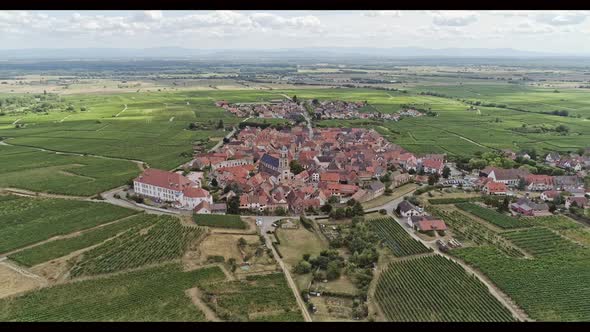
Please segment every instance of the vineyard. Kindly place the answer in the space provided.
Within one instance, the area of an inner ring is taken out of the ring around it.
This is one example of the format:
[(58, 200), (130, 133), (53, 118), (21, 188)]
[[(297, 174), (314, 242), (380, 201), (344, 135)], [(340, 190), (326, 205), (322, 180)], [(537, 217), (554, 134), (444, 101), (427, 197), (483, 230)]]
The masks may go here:
[(477, 247), (454, 249), (452, 253), (481, 271), (509, 296), (535, 320), (544, 321), (590, 321), (590, 288), (587, 283), (590, 278), (590, 270), (588, 266), (590, 255), (587, 251), (565, 252), (561, 255), (543, 255), (537, 256), (533, 259), (522, 259), (506, 257), (493, 247)]
[(445, 322), (462, 321), (491, 322), (510, 321), (514, 320), (510, 312), (490, 294), (486, 286), (475, 277), (468, 275), (461, 266), (441, 256), (434, 255), (391, 263), (385, 271), (379, 277), (375, 292), (376, 299), (388, 320), (393, 321), (418, 322)]
[(516, 257), (520, 257), (524, 256), (521, 252), (505, 239), (492, 230), (484, 226), (476, 221), (457, 211), (452, 211), (450, 212), (431, 206), (427, 208), (428, 212), (444, 220), (448, 226), (452, 229), (454, 235), (461, 240), (468, 240), (478, 245), (492, 245), (497, 247), (509, 256)]
[(397, 223), (396, 220), (390, 217), (383, 217), (379, 218), (371, 219), (368, 220), (371, 227), (387, 248), (388, 248), (392, 251), (394, 255), (399, 257), (430, 252), (433, 250), (428, 248), (418, 241), (414, 239), (404, 230), (402, 226)]
[(138, 215), (131, 218), (110, 224), (84, 233), (75, 237), (60, 239), (27, 249), (18, 252), (8, 257), (25, 266), (32, 266), (57, 258), (64, 256), (72, 252), (98, 244), (122, 232), (128, 231), (133, 232), (145, 227), (150, 223), (155, 221), (155, 217), (148, 215)]
[(201, 226), (216, 227), (221, 228), (242, 229), (246, 229), (247, 225), (241, 219), (240, 215), (226, 215), (204, 214), (194, 214), (193, 219), (197, 225)]
[(249, 276), (244, 280), (207, 284), (200, 286), (203, 291), (205, 299), (221, 319), (235, 321), (302, 321), (303, 319), (292, 292), (287, 283), (283, 274), (279, 273), (269, 274), (270, 275)]
[(192, 303), (189, 297), (184, 294), (185, 290), (203, 283), (224, 280), (224, 275), (218, 267), (212, 267), (183, 273), (180, 264), (167, 264), (162, 266), (130, 272), (110, 277), (63, 284), (30, 292), (18, 297), (0, 300), (0, 321), (23, 321), (27, 322), (38, 321), (204, 321), (206, 317)]
[(434, 198), (428, 199), (428, 202), (433, 205), (437, 205), (452, 204), (462, 203), (476, 201), (480, 199), (480, 197), (458, 197), (456, 198)]
[(72, 277), (110, 273), (123, 270), (135, 268), (149, 264), (154, 264), (181, 258), (188, 246), (204, 232), (202, 228), (183, 226), (176, 218), (168, 216), (149, 216), (158, 219), (153, 221), (153, 226), (143, 230), (136, 229), (125, 233), (109, 241), (82, 254), (80, 261), (76, 262), (70, 272)]
[(488, 208), (482, 207), (476, 204), (467, 202), (469, 203), (459, 203), (455, 205), (462, 210), (472, 214), (497, 226), (504, 229), (508, 229), (531, 226), (533, 224), (530, 220), (526, 219), (519, 220), (496, 211)]
[(582, 247), (566, 239), (546, 228), (540, 227), (536, 227), (523, 230), (507, 232), (502, 233), (502, 236), (508, 239), (516, 245), (536, 256), (541, 255), (561, 254), (578, 250)]
[(60, 199), (49, 199), (29, 198), (10, 196), (6, 196), (0, 202), (0, 247), (0, 253), (10, 251), (48, 239), (54, 236), (66, 234), (86, 229), (136, 214), (136, 211), (104, 203), (99, 203)]

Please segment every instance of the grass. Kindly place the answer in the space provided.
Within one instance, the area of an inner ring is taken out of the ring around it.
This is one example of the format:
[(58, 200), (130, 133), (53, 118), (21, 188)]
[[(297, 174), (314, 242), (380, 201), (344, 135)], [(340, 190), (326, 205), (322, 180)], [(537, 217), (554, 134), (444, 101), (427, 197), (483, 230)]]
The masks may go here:
[(489, 292), (486, 286), (475, 277), (470, 275), (459, 265), (439, 255), (434, 255), (391, 263), (378, 279), (375, 294), (376, 300), (389, 321), (420, 322), (488, 322), (513, 321), (510, 311), (506, 308), (493, 296)]
[(78, 250), (93, 246), (127, 231), (131, 231), (135, 228), (142, 228), (146, 227), (148, 223), (153, 222), (152, 218), (146, 217), (146, 215), (138, 215), (125, 220), (120, 221), (92, 230), (85, 232), (82, 234), (74, 237), (61, 239), (53, 241), (21, 251), (9, 256), (9, 258), (25, 266), (32, 266), (57, 258), (61, 257)]
[(292, 267), (294, 267), (302, 258), (303, 254), (309, 254), (312, 256), (317, 256), (323, 250), (327, 249), (327, 245), (321, 241), (319, 237), (315, 232), (307, 230), (303, 227), (300, 227), (296, 229), (284, 229), (278, 228), (275, 234), (281, 243), (278, 246), (281, 254), (283, 255), (283, 261)]
[(534, 227), (523, 230), (507, 232), (502, 233), (502, 236), (509, 240), (519, 247), (529, 252), (535, 256), (559, 254), (566, 252), (572, 252), (582, 248), (572, 242), (561, 237), (561, 236), (546, 228), (540, 227)]
[(195, 307), (188, 296), (184, 294), (185, 290), (203, 283), (224, 280), (224, 274), (219, 268), (214, 267), (185, 272), (179, 264), (169, 264), (161, 266), (108, 277), (58, 285), (27, 293), (21, 296), (0, 300), (0, 321), (131, 321), (205, 321), (204, 314)]
[(244, 280), (206, 284), (199, 287), (203, 290), (205, 299), (209, 301), (215, 297), (215, 303), (209, 303), (220, 318), (225, 320), (238, 321), (302, 321), (303, 319), (296, 302), (291, 289), (289, 287), (283, 274), (277, 273), (265, 275), (249, 276)]
[(464, 203), (459, 203), (455, 205), (462, 210), (472, 214), (492, 224), (504, 229), (509, 229), (525, 227), (531, 226), (531, 221), (525, 218), (518, 219), (508, 216), (504, 214), (488, 208), (482, 207), (473, 203), (468, 202)]
[(0, 238), (0, 252), (6, 252), (36, 243), (58, 235), (63, 235), (86, 229), (136, 214), (136, 211), (104, 203), (99, 203), (59, 199), (52, 199), (28, 198), (12, 196), (5, 196), (9, 198), (0, 201)]
[(141, 267), (146, 265), (160, 263), (181, 258), (190, 245), (203, 233), (204, 229), (190, 226), (183, 226), (177, 218), (170, 216), (146, 215), (147, 223), (152, 223), (154, 226), (143, 229), (146, 225), (141, 225), (82, 254), (81, 258), (74, 265), (69, 272), (72, 277), (77, 277), (109, 273)]
[(239, 215), (225, 215), (203, 214), (194, 214), (193, 219), (196, 224), (200, 226), (214, 227), (219, 228), (242, 229), (247, 229), (247, 224), (243, 221)]
[(406, 184), (402, 186), (395, 189), (391, 195), (382, 195), (366, 202), (362, 203), (363, 209), (371, 209), (376, 207), (381, 206), (389, 202), (407, 194), (418, 187), (417, 185), (413, 184)]

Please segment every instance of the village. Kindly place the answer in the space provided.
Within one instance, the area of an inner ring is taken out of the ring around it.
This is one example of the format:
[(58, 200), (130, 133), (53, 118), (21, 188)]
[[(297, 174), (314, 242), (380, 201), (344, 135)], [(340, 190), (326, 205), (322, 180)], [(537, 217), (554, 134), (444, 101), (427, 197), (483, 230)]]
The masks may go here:
[[(295, 123), (295, 119), (306, 118), (307, 104), (314, 104), (315, 116), (337, 117), (341, 114), (356, 114), (363, 103), (305, 101), (301, 103), (279, 100), (266, 104), (230, 104), (224, 101), (216, 102), (220, 106), (239, 117), (283, 118), (293, 120), (290, 126), (247, 126), (236, 132), (214, 151), (204, 152), (197, 151), (191, 161), (175, 172), (153, 169), (148, 169), (134, 180), (133, 195), (160, 207), (190, 210), (197, 214), (227, 214), (292, 216), (333, 214), (332, 205), (342, 205), (348, 203), (362, 203), (390, 195), (395, 188), (408, 183), (415, 183), (426, 191), (436, 188), (453, 188), (468, 192), (478, 192), (486, 196), (504, 196), (509, 207), (507, 212), (514, 215), (531, 216), (550, 215), (559, 209), (588, 208), (588, 190), (583, 180), (590, 165), (590, 157), (582, 154), (560, 155), (554, 152), (547, 154), (541, 162), (548, 167), (560, 169), (562, 175), (535, 174), (525, 167), (507, 168), (489, 166), (467, 170), (448, 160), (445, 154), (414, 154), (385, 139), (373, 129), (359, 128), (314, 128)], [(445, 221), (430, 216), (420, 207), (404, 199), (395, 210), (398, 216), (407, 219), (408, 226), (420, 232), (446, 229)], [(496, 153), (498, 157), (526, 164), (531, 158), (529, 154), (504, 150)]]

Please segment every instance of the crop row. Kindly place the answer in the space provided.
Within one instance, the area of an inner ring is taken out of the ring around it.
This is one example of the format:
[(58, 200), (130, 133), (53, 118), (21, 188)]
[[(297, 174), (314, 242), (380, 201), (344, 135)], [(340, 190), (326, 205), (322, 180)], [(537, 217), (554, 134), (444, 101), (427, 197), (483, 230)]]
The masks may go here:
[(71, 270), (71, 277), (108, 273), (135, 268), (145, 265), (159, 263), (180, 258), (186, 250), (189, 244), (199, 236), (204, 230), (200, 228), (181, 225), (177, 219), (169, 216), (158, 216), (159, 220), (151, 227), (143, 230), (136, 229), (132, 232), (127, 232), (103, 244), (84, 253), (81, 260), (76, 263)]
[(433, 249), (428, 248), (418, 241), (414, 239), (404, 230), (402, 226), (397, 223), (396, 220), (390, 217), (384, 217), (382, 218), (370, 219), (369, 223), (374, 231), (384, 244), (387, 247), (392, 251), (394, 255), (398, 257), (431, 252)]
[(476, 216), (497, 226), (504, 229), (507, 229), (532, 226), (530, 220), (526, 219), (519, 220), (496, 211), (491, 209), (480, 206), (476, 204), (467, 202), (468, 203), (462, 203), (456, 204), (457, 207)]
[(441, 322), (464, 321), (493, 322), (514, 320), (509, 310), (490, 294), (486, 286), (475, 277), (467, 274), (461, 266), (439, 255), (434, 255), (391, 263), (378, 279), (375, 295), (377, 301), (388, 320), (417, 322), (430, 321)]
[(540, 255), (561, 254), (570, 251), (575, 251), (579, 246), (548, 229), (543, 227), (536, 227), (523, 230), (507, 232), (502, 233), (502, 236), (508, 239), (518, 246), (534, 255)]

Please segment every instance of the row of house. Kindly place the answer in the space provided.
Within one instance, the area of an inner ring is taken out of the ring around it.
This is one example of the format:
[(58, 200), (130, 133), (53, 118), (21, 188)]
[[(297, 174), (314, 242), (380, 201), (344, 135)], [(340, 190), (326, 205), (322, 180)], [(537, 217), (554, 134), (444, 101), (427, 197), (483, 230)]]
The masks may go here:
[(416, 206), (407, 200), (404, 200), (397, 205), (396, 212), (402, 217), (406, 218), (408, 226), (415, 230), (424, 232), (429, 231), (444, 231), (448, 229), (444, 221), (439, 218), (434, 217), (425, 213), (423, 209)]

